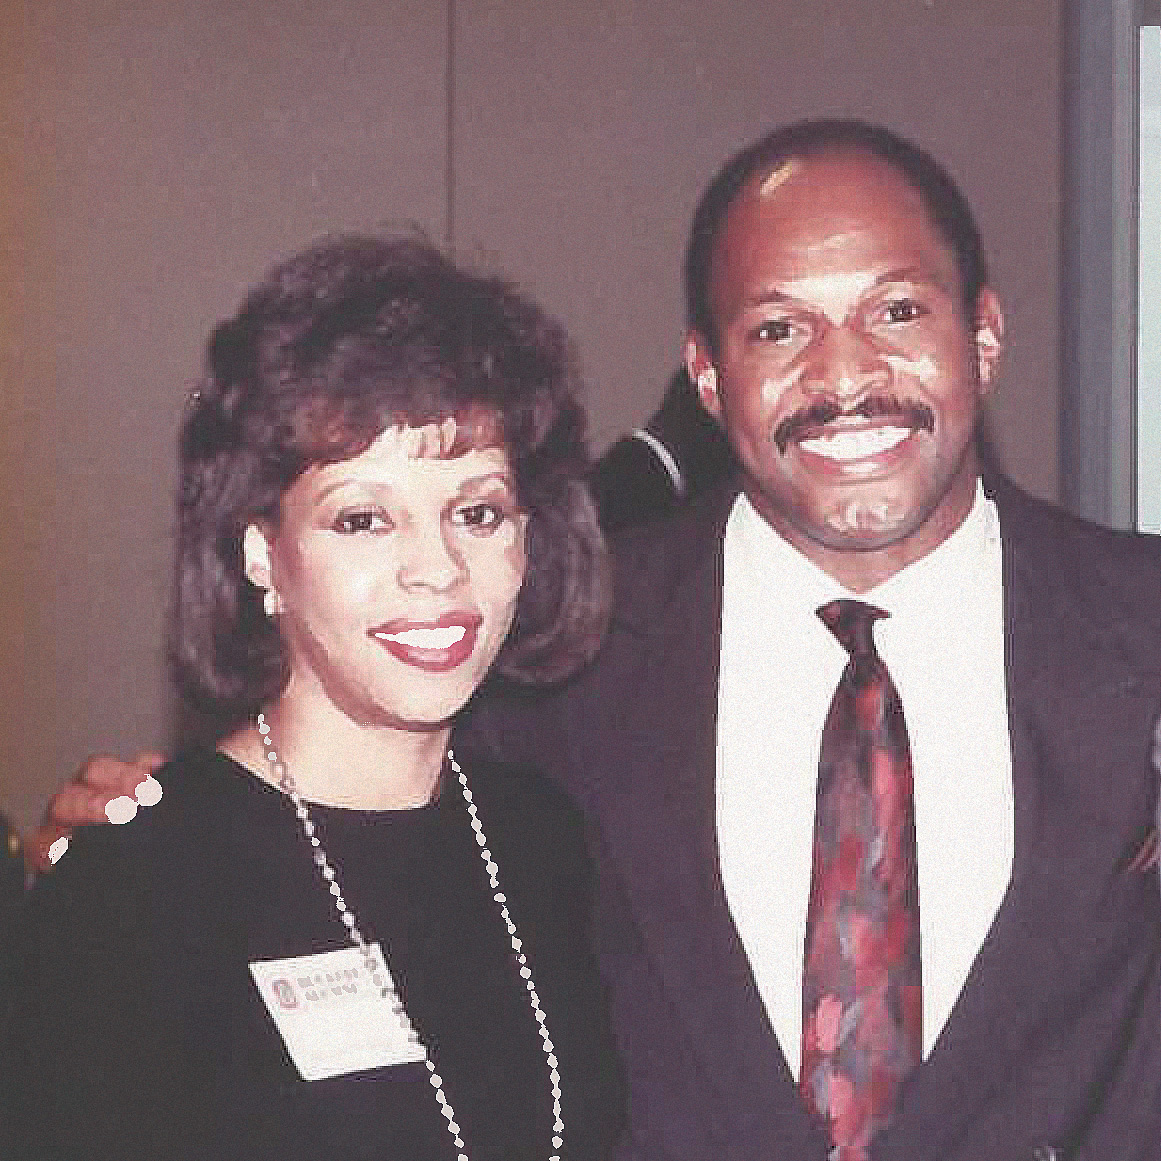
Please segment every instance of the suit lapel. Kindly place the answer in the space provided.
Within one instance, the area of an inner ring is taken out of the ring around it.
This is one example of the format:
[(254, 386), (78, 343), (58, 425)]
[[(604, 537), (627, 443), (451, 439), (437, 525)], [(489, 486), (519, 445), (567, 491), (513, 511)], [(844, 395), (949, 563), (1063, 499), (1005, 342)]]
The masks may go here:
[[(940, 1159), (968, 1129), (989, 1097), (1008, 1086), (1011, 1066), (1027, 1058), (1035, 1040), (1079, 1002), (1112, 945), (1129, 934), (1114, 928), (1124, 918), (1110, 915), (1108, 932), (1095, 930), (1103, 915), (1099, 897), (1125, 865), (1117, 834), (1104, 831), (1076, 807), (1078, 801), (1093, 802), (1092, 779), (1104, 779), (1112, 796), (1124, 779), (1113, 776), (1140, 761), (1141, 739), (1149, 737), (1157, 709), (1156, 675), (1141, 682), (1110, 673), (1106, 652), (1092, 636), (1092, 619), (1072, 601), (1059, 562), (1039, 558), (1029, 542), (1020, 498), (997, 489), (1003, 543), (1006, 668), (1013, 767), (1014, 829), (1013, 873), (1009, 888), (937, 1044), (908, 1087), (901, 1116), (875, 1145), (878, 1161)], [(1077, 939), (1077, 915), (1084, 915), (1088, 938)]]
[(602, 811), (602, 832), (619, 867), (633, 914), (676, 1017), (682, 1024), (706, 1085), (728, 1106), (728, 1124), (748, 1124), (772, 1146), (807, 1159), (822, 1146), (808, 1118), (768, 1020), (727, 905), (719, 871), (715, 802), (717, 689), (720, 642), (722, 579), (722, 536), (728, 504), (716, 510), (701, 535), (712, 544), (676, 587), (662, 617), (651, 617), (652, 629), (641, 644), (634, 705), (618, 738), (622, 775)]

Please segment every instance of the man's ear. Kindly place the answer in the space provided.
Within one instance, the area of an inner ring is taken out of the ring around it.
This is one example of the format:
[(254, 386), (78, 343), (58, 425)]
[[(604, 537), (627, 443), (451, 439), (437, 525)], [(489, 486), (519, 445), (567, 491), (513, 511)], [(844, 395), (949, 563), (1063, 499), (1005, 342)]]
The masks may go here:
[(700, 403), (711, 416), (720, 423), (722, 419), (722, 409), (719, 391), (719, 378), (711, 357), (708, 344), (699, 333), (692, 331), (687, 334), (683, 352), (685, 367), (690, 380), (694, 383)]
[(249, 581), (257, 587), (264, 590), (272, 590), (273, 584), (269, 536), (257, 523), (250, 523), (245, 529), (242, 542), (244, 574)]
[(989, 287), (983, 287), (978, 295), (974, 322), (974, 339), (980, 384), (985, 392), (990, 390), (995, 378), (1002, 351), (1005, 325), (1003, 311), (997, 296)]

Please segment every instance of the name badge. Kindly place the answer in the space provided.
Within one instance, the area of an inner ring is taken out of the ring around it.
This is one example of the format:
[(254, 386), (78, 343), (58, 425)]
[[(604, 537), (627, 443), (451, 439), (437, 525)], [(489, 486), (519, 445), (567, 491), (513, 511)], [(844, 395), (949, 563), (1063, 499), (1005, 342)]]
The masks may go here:
[(383, 1066), (422, 1061), (425, 1056), (406, 1014), (396, 1016), (389, 1001), (381, 997), (380, 989), (389, 982), (378, 943), (369, 946), (376, 968), (369, 969), (360, 950), (352, 947), (318, 954), (249, 963), (251, 974), (292, 1060), (304, 1080), (313, 1081)]

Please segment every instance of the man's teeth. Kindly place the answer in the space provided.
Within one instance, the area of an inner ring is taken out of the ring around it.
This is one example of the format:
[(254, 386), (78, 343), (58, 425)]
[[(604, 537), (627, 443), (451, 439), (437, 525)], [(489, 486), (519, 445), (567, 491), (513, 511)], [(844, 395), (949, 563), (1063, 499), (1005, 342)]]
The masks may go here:
[(462, 640), (468, 631), (464, 625), (454, 625), (449, 627), (413, 628), (396, 633), (376, 633), (375, 636), (385, 640), (398, 642), (410, 647), (435, 650), (446, 649)]
[(801, 440), (799, 446), (805, 451), (837, 460), (853, 460), (878, 454), (896, 446), (911, 434), (911, 428), (889, 426), (869, 429), (833, 431)]

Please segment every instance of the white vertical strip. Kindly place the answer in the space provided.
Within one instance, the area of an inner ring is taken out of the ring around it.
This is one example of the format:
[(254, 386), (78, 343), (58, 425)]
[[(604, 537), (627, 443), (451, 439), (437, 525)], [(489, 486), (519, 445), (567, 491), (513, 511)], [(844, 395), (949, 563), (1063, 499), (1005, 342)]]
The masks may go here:
[(1112, 265), (1112, 324), (1111, 373), (1112, 393), (1109, 418), (1109, 508), (1117, 527), (1131, 527), (1135, 519), (1137, 299), (1137, 157), (1139, 22), (1138, 0), (1114, 0), (1113, 50)]
[(456, 119), (457, 115), (456, 102), (456, 0), (447, 0), (446, 18), (445, 95), (445, 208), (444, 241), (445, 250), (454, 257), (456, 250)]
[(1139, 85), (1140, 99), (1138, 249), (1137, 398), (1136, 402), (1137, 452), (1137, 527), (1144, 531), (1161, 532), (1161, 27), (1150, 26), (1140, 29)]

